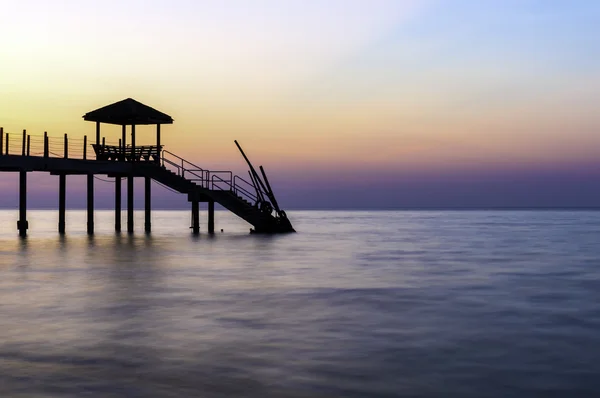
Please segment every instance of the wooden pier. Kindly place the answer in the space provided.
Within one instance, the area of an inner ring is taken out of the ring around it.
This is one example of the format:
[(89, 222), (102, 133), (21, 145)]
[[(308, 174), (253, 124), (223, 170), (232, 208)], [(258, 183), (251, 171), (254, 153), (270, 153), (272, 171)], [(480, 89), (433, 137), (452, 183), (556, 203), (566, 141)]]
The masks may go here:
[[(20, 236), (25, 237), (29, 227), (27, 217), (27, 172), (44, 172), (59, 176), (59, 213), (58, 232), (63, 235), (66, 230), (66, 193), (67, 175), (87, 175), (87, 234), (94, 234), (94, 178), (97, 174), (115, 178), (115, 232), (122, 230), (121, 209), (122, 179), (127, 180), (127, 233), (134, 233), (134, 178), (144, 178), (145, 232), (151, 233), (151, 184), (153, 180), (170, 189), (186, 195), (191, 205), (191, 229), (194, 234), (200, 234), (199, 203), (208, 203), (207, 233), (213, 234), (215, 202), (253, 225), (252, 233), (274, 233), (295, 232), (284, 211), (280, 209), (262, 165), (260, 176), (236, 141), (238, 147), (248, 164), (251, 182), (228, 171), (214, 171), (206, 170), (164, 149), (161, 143), (161, 124), (173, 124), (173, 118), (137, 101), (129, 98), (88, 113), (83, 116), (84, 120), (95, 123), (95, 139), (93, 143), (89, 142), (86, 136), (81, 139), (70, 139), (65, 133), (64, 137), (49, 137), (47, 133), (42, 136), (29, 135), (25, 130), (19, 135), (10, 134), (0, 127), (0, 171), (19, 172), (19, 216), (17, 227)], [(151, 145), (136, 145), (136, 125), (156, 125), (156, 143)], [(106, 137), (101, 137), (101, 127), (104, 123), (122, 126), (122, 133), (118, 143), (107, 143)], [(130, 143), (127, 145), (127, 127), (130, 127)]]

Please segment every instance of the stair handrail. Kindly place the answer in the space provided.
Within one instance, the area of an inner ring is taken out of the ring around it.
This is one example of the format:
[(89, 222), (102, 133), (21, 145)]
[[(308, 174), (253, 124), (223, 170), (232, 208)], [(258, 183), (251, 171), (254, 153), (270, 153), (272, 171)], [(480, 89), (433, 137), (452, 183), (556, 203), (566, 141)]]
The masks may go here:
[[(217, 175), (213, 175), (211, 178), (211, 189), (214, 190), (229, 191), (242, 198), (242, 199), (246, 198), (251, 200), (255, 206), (258, 201), (256, 195), (241, 187), (236, 186), (229, 181), (224, 180)], [(224, 189), (217, 183), (223, 183), (230, 189)], [(236, 176), (234, 176), (232, 181), (235, 181)]]
[[(177, 169), (177, 174), (185, 178), (185, 174), (186, 172), (193, 175), (195, 177), (188, 180), (201, 183), (199, 185), (206, 188), (209, 183), (208, 170), (205, 170), (198, 166), (194, 164), (167, 150), (163, 150), (161, 158), (163, 167), (166, 167), (165, 164), (169, 164)], [(166, 155), (170, 155), (170, 156), (180, 161), (177, 163), (166, 157)]]

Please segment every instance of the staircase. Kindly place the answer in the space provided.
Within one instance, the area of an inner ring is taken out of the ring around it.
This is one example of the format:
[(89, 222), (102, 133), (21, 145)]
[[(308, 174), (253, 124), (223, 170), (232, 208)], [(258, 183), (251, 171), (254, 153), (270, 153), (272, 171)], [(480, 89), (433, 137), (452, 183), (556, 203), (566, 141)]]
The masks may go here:
[[(280, 233), (295, 232), (284, 211), (278, 209), (276, 200), (261, 188), (258, 184), (249, 182), (239, 176), (235, 176), (229, 171), (208, 171), (201, 168), (172, 153), (164, 150), (159, 163), (147, 162), (139, 162), (135, 167), (140, 174), (144, 175), (173, 190), (183, 194), (187, 194), (190, 201), (214, 201), (246, 221), (253, 226), (252, 232), (259, 233)], [(266, 198), (272, 197), (272, 201)]]

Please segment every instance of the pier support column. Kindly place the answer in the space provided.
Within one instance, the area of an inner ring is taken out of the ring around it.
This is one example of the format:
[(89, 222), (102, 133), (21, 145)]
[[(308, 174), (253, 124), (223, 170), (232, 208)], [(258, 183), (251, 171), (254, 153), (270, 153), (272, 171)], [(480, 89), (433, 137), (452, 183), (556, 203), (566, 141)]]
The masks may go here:
[(214, 234), (214, 210), (215, 202), (213, 201), (209, 201), (208, 204), (208, 233), (210, 234)]
[(27, 211), (27, 171), (20, 171), (19, 198), (19, 219), (17, 225), (20, 237), (24, 237), (27, 235), (28, 223), (26, 215)]
[(192, 231), (194, 235), (198, 235), (200, 231), (199, 214), (199, 202), (197, 199), (193, 199), (192, 202)]
[(128, 183), (127, 192), (127, 227), (128, 233), (134, 233), (134, 176), (130, 174), (127, 178), (127, 185)]
[(151, 178), (145, 176), (145, 232), (147, 233), (151, 232)]
[(90, 235), (94, 234), (94, 174), (88, 174), (87, 177), (87, 233)]
[(116, 177), (115, 180), (115, 232), (121, 232), (121, 190), (122, 186), (121, 181), (121, 177)]
[(59, 174), (59, 215), (58, 230), (60, 234), (64, 234), (66, 229), (66, 174)]

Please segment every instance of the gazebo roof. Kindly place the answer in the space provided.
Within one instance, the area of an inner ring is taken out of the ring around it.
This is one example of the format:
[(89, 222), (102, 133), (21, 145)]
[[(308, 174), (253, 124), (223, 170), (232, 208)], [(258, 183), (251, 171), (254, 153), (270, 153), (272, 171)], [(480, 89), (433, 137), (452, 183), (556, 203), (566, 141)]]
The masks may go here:
[(83, 116), (84, 120), (89, 121), (120, 125), (143, 125), (166, 124), (172, 124), (173, 120), (170, 116), (137, 101), (131, 98), (128, 98), (87, 113)]

